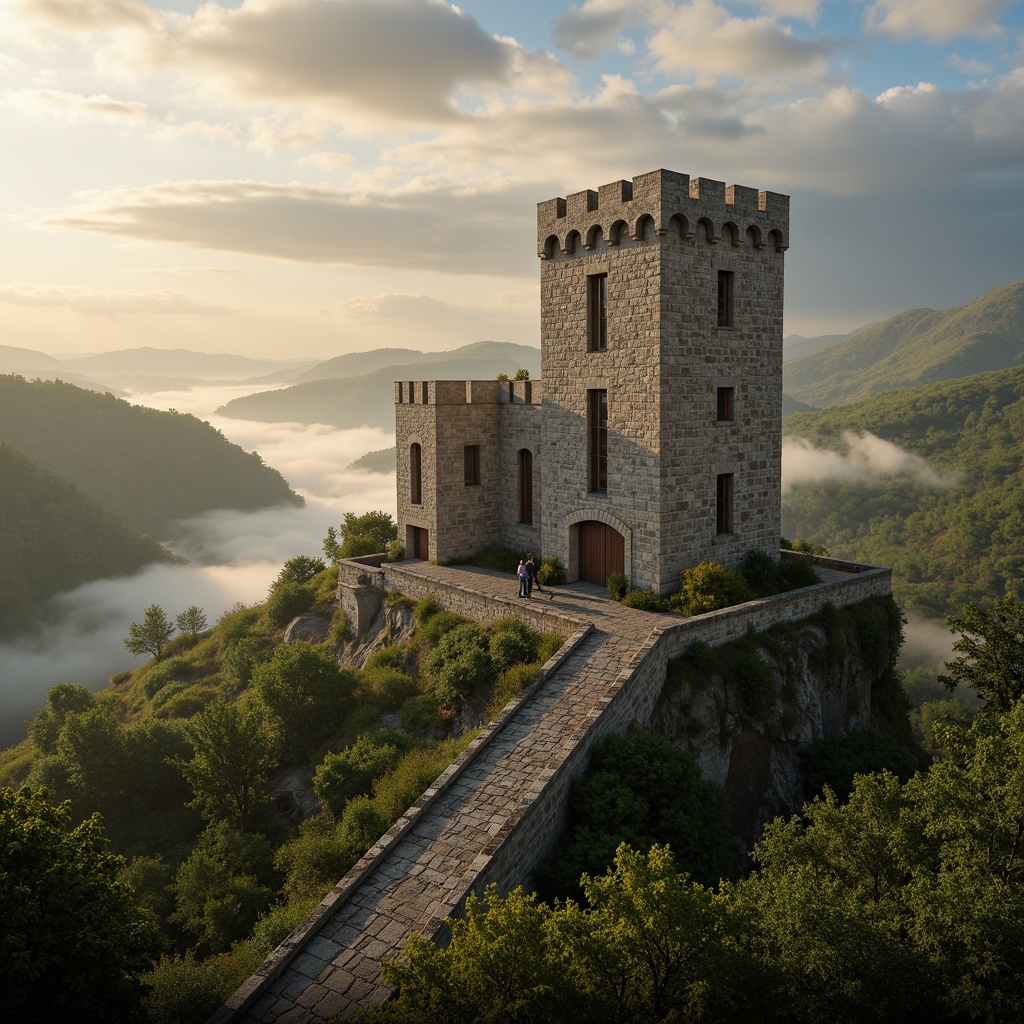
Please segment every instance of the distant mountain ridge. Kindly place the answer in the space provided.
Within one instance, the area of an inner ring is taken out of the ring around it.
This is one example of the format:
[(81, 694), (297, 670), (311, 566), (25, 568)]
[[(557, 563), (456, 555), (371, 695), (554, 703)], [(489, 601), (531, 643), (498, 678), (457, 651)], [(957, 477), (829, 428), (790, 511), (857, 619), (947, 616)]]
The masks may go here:
[(816, 407), (855, 401), (879, 392), (957, 378), (1024, 363), (1024, 280), (995, 289), (966, 304), (946, 310), (911, 309), (880, 323), (859, 329), (828, 348), (784, 362), (784, 391), (795, 399)]
[(264, 465), (258, 454), (245, 452), (205, 422), (191, 415), (153, 410), (67, 384), (44, 381), (28, 381), (18, 376), (0, 376), (0, 438), (48, 471), (74, 484), (80, 491), (123, 519), (131, 529), (163, 538), (175, 522), (215, 508), (253, 510), (281, 503), (303, 504), (278, 472)]
[[(509, 343), (479, 342), (444, 353), (413, 353), (419, 358), (411, 363), (390, 363), (358, 376), (311, 379), (287, 388), (237, 398), (220, 407), (216, 413), (230, 417), (267, 422), (322, 423), (344, 429), (369, 426), (391, 431), (394, 427), (394, 381), (399, 380), (449, 379), (494, 379), (501, 371), (513, 375), (518, 368), (526, 368), (534, 378), (540, 373), (540, 350), (534, 347)], [(372, 365), (372, 358), (365, 363), (343, 356), (329, 362), (331, 370), (353, 366)], [(306, 374), (328, 372), (321, 363)], [(371, 357), (376, 353), (361, 353), (355, 355)], [(382, 350), (401, 353), (408, 350)]]

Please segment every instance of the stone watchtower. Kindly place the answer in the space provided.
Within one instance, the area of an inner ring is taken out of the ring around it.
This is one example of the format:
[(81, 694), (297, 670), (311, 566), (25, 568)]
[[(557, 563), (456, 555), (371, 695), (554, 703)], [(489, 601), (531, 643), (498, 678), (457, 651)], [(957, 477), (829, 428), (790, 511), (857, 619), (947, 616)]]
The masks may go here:
[(678, 587), (680, 570), (709, 559), (735, 567), (749, 550), (778, 551), (781, 505), (781, 409), (784, 252), (788, 245), (788, 196), (660, 170), (538, 205), (538, 252), (541, 262), (542, 382), (401, 382), (395, 385), (399, 532), (410, 556), (448, 560), (494, 543), (563, 557), (570, 578), (604, 584), (610, 571), (623, 572), (632, 584), (664, 593)]
[(788, 238), (788, 197), (663, 170), (538, 204), (538, 243), (541, 260), (542, 420), (543, 550), (565, 554), (571, 578), (603, 582), (609, 571), (622, 571), (636, 584), (664, 593), (678, 587), (680, 570), (709, 559), (734, 567), (751, 548), (777, 553), (780, 533), (783, 270)]

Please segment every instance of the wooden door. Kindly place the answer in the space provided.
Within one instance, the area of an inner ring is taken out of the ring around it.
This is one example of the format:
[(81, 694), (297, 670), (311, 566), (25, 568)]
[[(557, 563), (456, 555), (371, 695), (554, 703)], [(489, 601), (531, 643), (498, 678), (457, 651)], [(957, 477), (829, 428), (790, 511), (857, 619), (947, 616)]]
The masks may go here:
[(425, 561), (429, 560), (429, 531), (425, 528), (417, 527), (413, 527), (413, 557)]
[(579, 524), (579, 578), (606, 587), (608, 575), (613, 572), (624, 573), (624, 538), (614, 528), (597, 521), (586, 521)]

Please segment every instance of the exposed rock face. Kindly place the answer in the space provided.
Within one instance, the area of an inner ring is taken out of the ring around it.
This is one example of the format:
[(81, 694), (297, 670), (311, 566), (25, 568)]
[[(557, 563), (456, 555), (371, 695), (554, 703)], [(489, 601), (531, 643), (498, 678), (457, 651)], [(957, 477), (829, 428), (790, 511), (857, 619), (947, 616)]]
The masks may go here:
[(348, 645), (339, 658), (339, 663), (345, 666), (359, 668), (364, 667), (370, 656), (376, 651), (392, 645), (405, 645), (415, 627), (415, 621), (411, 606), (404, 601), (393, 605), (383, 604), (363, 638)]
[(760, 716), (749, 713), (741, 679), (720, 676), (712, 666), (710, 684), (704, 679), (666, 685), (650, 722), (651, 729), (694, 755), (704, 775), (721, 785), (729, 798), (731, 825), (747, 845), (758, 839), (763, 824), (777, 816), (796, 812), (805, 800), (799, 763), (799, 748), (836, 730), (844, 732), (871, 725), (871, 693), (876, 674), (867, 666), (857, 642), (847, 642), (844, 652), (831, 649), (824, 628), (808, 624), (799, 629), (779, 654), (759, 645), (756, 651), (772, 672), (768, 707)]
[(322, 643), (330, 637), (330, 616), (323, 617), (310, 613), (305, 613), (293, 619), (286, 628), (283, 639), (285, 644), (297, 641), (303, 641), (313, 644)]

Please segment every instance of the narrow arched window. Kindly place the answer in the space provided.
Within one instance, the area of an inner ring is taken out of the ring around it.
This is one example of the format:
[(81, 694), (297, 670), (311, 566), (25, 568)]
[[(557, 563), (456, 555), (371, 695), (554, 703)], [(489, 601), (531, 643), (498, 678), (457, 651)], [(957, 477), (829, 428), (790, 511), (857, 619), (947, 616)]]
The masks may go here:
[(533, 524), (533, 464), (532, 452), (528, 449), (521, 449), (518, 453), (518, 481), (519, 503), (519, 522), (526, 524)]
[(422, 501), (421, 452), (421, 447), (419, 443), (414, 443), (410, 445), (409, 459), (410, 481), (410, 502), (415, 505), (420, 505)]

